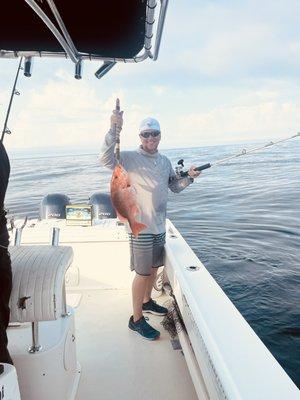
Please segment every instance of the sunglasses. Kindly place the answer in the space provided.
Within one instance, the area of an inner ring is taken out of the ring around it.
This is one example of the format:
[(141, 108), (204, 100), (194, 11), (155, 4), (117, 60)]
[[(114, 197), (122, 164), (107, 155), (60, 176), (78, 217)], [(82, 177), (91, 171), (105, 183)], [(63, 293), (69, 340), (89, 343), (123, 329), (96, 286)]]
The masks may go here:
[(160, 132), (158, 131), (144, 131), (146, 132), (142, 132), (141, 131), (140, 136), (144, 138), (149, 138), (150, 136), (155, 137), (159, 136), (160, 134)]

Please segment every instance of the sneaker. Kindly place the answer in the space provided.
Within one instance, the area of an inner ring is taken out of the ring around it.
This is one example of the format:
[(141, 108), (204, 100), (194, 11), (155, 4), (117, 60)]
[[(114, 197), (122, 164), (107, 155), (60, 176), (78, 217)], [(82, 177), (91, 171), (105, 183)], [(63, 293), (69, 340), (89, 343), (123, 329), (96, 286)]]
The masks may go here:
[(155, 315), (159, 315), (162, 316), (167, 315), (168, 311), (168, 309), (159, 305), (152, 299), (150, 299), (147, 303), (143, 303), (142, 310), (145, 313), (151, 313)]
[(134, 316), (131, 316), (129, 321), (128, 328), (138, 333), (143, 337), (148, 340), (155, 340), (159, 338), (160, 334), (160, 332), (147, 323), (145, 317), (141, 317), (138, 321), (134, 322), (133, 317)]

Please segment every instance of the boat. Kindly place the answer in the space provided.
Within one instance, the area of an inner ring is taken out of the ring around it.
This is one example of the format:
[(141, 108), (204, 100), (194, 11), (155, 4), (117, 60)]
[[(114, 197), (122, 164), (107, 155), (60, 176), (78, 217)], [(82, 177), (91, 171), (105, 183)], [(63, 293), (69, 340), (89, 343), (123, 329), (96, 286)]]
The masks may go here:
[[(80, 400), (151, 399), (196, 400), (223, 399), (234, 400), (299, 399), (299, 390), (228, 298), (170, 220), (166, 222), (166, 256), (152, 294), (160, 304), (169, 304), (169, 324), (173, 322), (176, 336), (163, 328), (161, 319), (151, 315), (151, 324), (162, 332), (161, 338), (153, 343), (143, 340), (127, 328), (131, 299), (131, 285), (132, 275), (129, 269), (129, 252), (128, 237), (123, 224), (116, 217), (108, 195), (94, 192), (84, 204), (73, 204), (65, 193), (49, 193), (40, 204), (39, 218), (9, 221), (10, 245), (13, 273), (13, 288), (10, 302), (11, 322), (8, 330), (9, 348), (15, 365), (0, 364), (0, 400)], [(25, 57), (24, 74), (32, 75), (32, 57), (68, 57), (74, 62), (76, 80), (82, 77), (82, 63), (87, 60), (99, 60), (102, 64), (96, 72), (97, 78), (101, 78), (118, 62), (134, 62), (157, 58), (168, 1), (162, 1), (153, 53), (151, 47), (156, 0), (126, 2), (126, 14), (123, 9), (112, 25), (103, 24), (99, 36), (110, 38), (98, 47), (97, 39), (89, 49), (81, 23), (90, 24), (92, 32), (97, 24), (99, 15), (114, 16), (113, 11), (118, 2), (91, 2), (90, 7), (75, 7), (71, 2), (47, 0), (43, 2), (26, 0), (18, 2), (18, 8), (8, 3), (8, 15), (14, 15), (16, 24), (2, 23), (0, 37), (5, 37), (6, 43), (1, 45), (0, 58)], [(130, 47), (119, 31), (123, 18), (125, 22), (124, 29), (134, 26)], [(90, 8), (89, 18), (85, 17), (86, 8)], [(42, 32), (38, 40), (35, 34), (36, 30)], [(24, 24), (31, 28), (24, 30)]]
[[(107, 194), (95, 193), (87, 203), (76, 206), (87, 209), (91, 207), (91, 219), (81, 213), (66, 215), (68, 197), (62, 194), (49, 194), (41, 203), (40, 218), (30, 220), (15, 220), (11, 232), (11, 242), (16, 244), (10, 248), (14, 270), (14, 289), (11, 297), (12, 325), (9, 329), (9, 347), (16, 367), (22, 399), (114, 399), (118, 398), (129, 399), (228, 399), (299, 399), (299, 390), (212, 277), (170, 220), (167, 221), (166, 259), (152, 295), (161, 305), (175, 300), (181, 318), (176, 323), (178, 337), (174, 340), (163, 329), (159, 317), (151, 316), (151, 324), (162, 331), (161, 339), (151, 344), (128, 330), (127, 325), (131, 301), (131, 272), (129, 268), (129, 253), (128, 236), (123, 225), (115, 216)], [(16, 306), (25, 297), (23, 308)]]

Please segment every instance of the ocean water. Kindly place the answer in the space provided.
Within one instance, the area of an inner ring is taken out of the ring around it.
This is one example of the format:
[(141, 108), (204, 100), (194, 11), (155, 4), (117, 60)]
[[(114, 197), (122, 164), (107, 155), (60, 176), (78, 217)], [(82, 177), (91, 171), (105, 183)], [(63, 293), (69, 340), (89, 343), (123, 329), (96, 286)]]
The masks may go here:
[[(300, 139), (294, 139), (281, 145), (271, 147), (264, 151), (234, 159), (226, 164), (204, 171), (195, 183), (179, 194), (170, 193), (168, 215), (212, 275), (292, 379), (300, 388), (300, 267)], [(39, 202), (48, 193), (60, 192), (68, 195), (73, 202), (86, 201), (92, 193), (98, 191), (109, 192), (110, 172), (99, 166), (98, 156), (94, 154), (43, 157), (11, 159), (11, 177), (6, 199), (6, 206), (14, 217), (38, 217)], [(179, 158), (183, 158), (187, 167), (192, 164), (199, 165), (220, 159), (240, 151), (244, 146), (238, 145), (168, 150), (163, 151), (175, 166)]]

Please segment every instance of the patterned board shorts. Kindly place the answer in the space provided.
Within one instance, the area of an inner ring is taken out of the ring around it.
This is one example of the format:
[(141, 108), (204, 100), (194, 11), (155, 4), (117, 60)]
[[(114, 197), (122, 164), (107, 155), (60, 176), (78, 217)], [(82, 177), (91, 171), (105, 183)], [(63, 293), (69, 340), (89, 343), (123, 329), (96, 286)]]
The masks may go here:
[(164, 249), (166, 234), (165, 232), (158, 234), (139, 234), (136, 239), (132, 234), (129, 234), (130, 252), (131, 259), (130, 266), (131, 270), (135, 272), (140, 275), (147, 276), (151, 275), (151, 267), (158, 268), (164, 264)]

